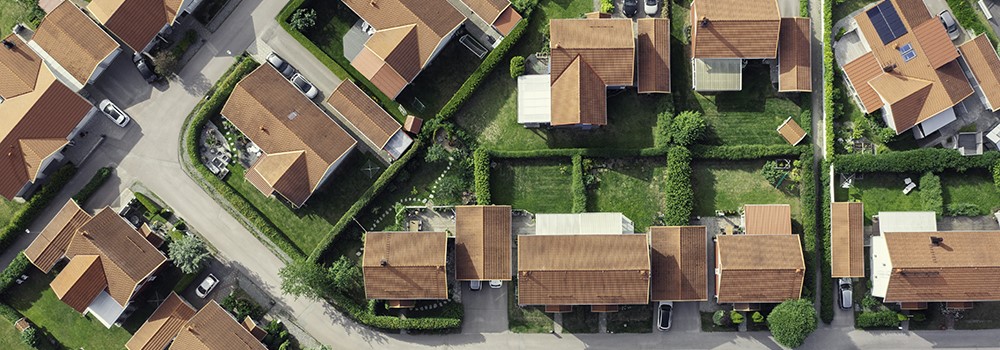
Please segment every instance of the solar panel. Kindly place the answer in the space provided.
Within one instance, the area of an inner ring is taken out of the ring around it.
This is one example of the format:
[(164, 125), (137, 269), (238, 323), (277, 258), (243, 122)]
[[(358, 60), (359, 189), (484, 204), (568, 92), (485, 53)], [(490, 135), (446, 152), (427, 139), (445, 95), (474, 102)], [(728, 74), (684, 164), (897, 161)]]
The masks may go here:
[(900, 37), (906, 34), (907, 30), (898, 14), (898, 13), (891, 1), (883, 1), (879, 6), (884, 17), (890, 29), (896, 38)]
[(880, 38), (884, 46), (907, 33), (907, 31), (894, 6), (890, 1), (884, 1), (866, 12)]

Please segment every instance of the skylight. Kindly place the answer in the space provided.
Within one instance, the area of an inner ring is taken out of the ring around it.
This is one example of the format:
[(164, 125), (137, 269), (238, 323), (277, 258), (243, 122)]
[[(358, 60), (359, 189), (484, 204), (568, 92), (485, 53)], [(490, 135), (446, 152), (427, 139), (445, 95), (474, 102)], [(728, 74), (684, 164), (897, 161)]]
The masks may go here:
[(899, 51), (904, 60), (904, 61), (908, 62), (916, 57), (917, 55), (912, 46), (909, 42), (899, 48)]

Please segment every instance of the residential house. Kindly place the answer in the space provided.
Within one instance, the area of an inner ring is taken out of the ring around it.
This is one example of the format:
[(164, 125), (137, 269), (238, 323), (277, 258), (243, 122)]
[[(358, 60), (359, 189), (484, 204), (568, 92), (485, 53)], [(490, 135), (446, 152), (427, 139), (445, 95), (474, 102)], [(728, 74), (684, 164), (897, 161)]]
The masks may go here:
[(49, 273), (57, 263), (65, 258), (70, 261), (51, 283), (52, 290), (59, 299), (78, 312), (85, 314), (89, 313), (108, 328), (115, 324), (130, 307), (134, 298), (150, 280), (155, 279), (155, 275), (166, 262), (166, 257), (126, 220), (107, 206), (92, 216), (80, 208), (73, 200), (69, 200), (24, 252), (27, 258), (44, 273)]
[(75, 91), (79, 91), (86, 85), (94, 82), (122, 51), (118, 43), (100, 27), (93, 20), (71, 1), (63, 1), (44, 17), (28, 44), (43, 60), (54, 74), (64, 83)]
[(236, 85), (220, 114), (227, 119), (263, 152), (255, 163), (246, 171), (245, 178), (266, 196), (279, 195), (296, 207), (301, 207), (320, 186), (324, 184), (356, 145), (357, 141), (270, 65), (264, 64), (257, 68)]
[(860, 37), (862, 54), (842, 65), (852, 92), (864, 113), (873, 113), (881, 109), (885, 123), (899, 134), (911, 129), (917, 139), (922, 138), (957, 120), (953, 107), (974, 92), (958, 60), (959, 53), (939, 19), (930, 13), (922, 0), (884, 0), (868, 8), (853, 18), (856, 28), (849, 28), (852, 36)]
[(649, 243), (651, 255), (651, 274), (652, 278), (650, 300), (655, 301), (708, 301), (707, 238), (707, 232), (705, 226), (674, 226), (670, 227), (649, 227)]
[(418, 300), (448, 300), (448, 285), (447, 256), (448, 237), (445, 232), (369, 232), (365, 234), (362, 266), (366, 299), (386, 300), (392, 308), (412, 308)]
[(173, 292), (157, 308), (147, 321), (135, 333), (125, 346), (129, 350), (161, 350), (165, 349), (176, 350), (198, 349), (209, 350), (263, 350), (267, 348), (260, 341), (267, 334), (253, 333), (262, 331), (248, 316), (242, 323), (213, 300), (196, 312), (192, 306)]
[(787, 235), (792, 234), (791, 225), (791, 212), (790, 205), (786, 204), (753, 205), (749, 204), (744, 206), (743, 214), (741, 218), (745, 233), (749, 235), (770, 235), (774, 234)]
[(455, 207), (456, 217), (455, 242), (455, 257), (456, 279), (460, 281), (495, 281), (508, 281), (512, 279), (512, 210), (510, 206), (478, 206), (459, 206)]
[(133, 335), (126, 344), (127, 350), (164, 350), (169, 345), (181, 330), (196, 313), (196, 309), (185, 300), (172, 291)]
[(40, 57), (15, 35), (9, 35), (4, 40), (0, 52), (0, 115), (4, 116), (0, 122), (0, 161), (0, 195), (8, 199), (23, 197), (45, 178), (49, 167), (65, 158), (61, 152), (99, 110), (57, 79)]
[(780, 18), (777, 0), (694, 0), (690, 10), (692, 82), (693, 89), (699, 91), (742, 91), (742, 70), (747, 60), (778, 60), (778, 90), (784, 92), (811, 92), (810, 30), (808, 18)]
[(830, 245), (831, 263), (831, 277), (836, 278), (865, 278), (864, 253), (864, 215), (863, 204), (859, 202), (833, 202), (831, 206), (831, 241)]
[[(516, 11), (508, 0), (461, 0), (477, 16), (503, 36), (507, 36), (522, 18), (520, 14)], [(498, 40), (494, 43), (494, 47), (499, 44), (500, 40)]]
[(972, 80), (971, 81), (974, 89), (986, 108), (994, 112), (1000, 110), (1000, 57), (988, 38), (985, 34), (980, 34), (975, 38), (964, 43), (958, 47), (960, 53), (971, 73)]
[(805, 266), (799, 235), (787, 234), (763, 234), (759, 235), (742, 234), (738, 235), (716, 235), (715, 240), (715, 296), (718, 303), (732, 303), (738, 310), (753, 310), (759, 304), (780, 303), (786, 300), (797, 299), (801, 296)]
[(200, 4), (202, 0), (93, 0), (85, 7), (91, 16), (118, 37), (124, 43), (137, 52), (148, 51), (157, 43), (153, 40), (159, 35), (170, 32), (173, 25), (182, 17), (190, 13)]
[(627, 217), (620, 213), (599, 213), (593, 212), (591, 213), (553, 214), (535, 214), (535, 230), (536, 234), (544, 235), (571, 234), (611, 234), (634, 233), (634, 223)]
[(364, 141), (383, 158), (390, 161), (400, 158), (413, 142), (412, 138), (405, 133), (399, 123), (381, 107), (350, 80), (344, 80), (333, 92), (326, 102), (359, 134), (363, 137)]

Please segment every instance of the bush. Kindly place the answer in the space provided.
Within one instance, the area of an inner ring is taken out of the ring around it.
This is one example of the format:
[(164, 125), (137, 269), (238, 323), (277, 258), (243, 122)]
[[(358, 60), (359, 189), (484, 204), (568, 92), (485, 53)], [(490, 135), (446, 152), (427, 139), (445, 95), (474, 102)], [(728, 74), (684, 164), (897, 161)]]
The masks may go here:
[(733, 309), (730, 313), (730, 318), (734, 324), (739, 324), (744, 323), (745, 319), (742, 313), (734, 310)]
[(670, 138), (675, 145), (686, 146), (691, 145), (700, 140), (704, 135), (708, 125), (699, 112), (695, 111), (685, 111), (674, 117), (670, 125), (671, 136)]
[(586, 195), (586, 186), (584, 179), (583, 159), (581, 155), (573, 155), (572, 160), (572, 213), (582, 213), (586, 211), (587, 196)]
[(424, 158), (425, 162), (432, 163), (447, 161), (451, 154), (444, 146), (443, 144), (435, 142), (427, 149), (426, 153)]
[(158, 75), (162, 77), (168, 77), (174, 72), (177, 67), (179, 58), (177, 56), (172, 50), (164, 50), (159, 51), (152, 55), (153, 70)]
[(7, 249), (19, 237), (26, 231), (34, 220), (50, 203), (57, 196), (59, 191), (70, 181), (77, 171), (76, 167), (72, 163), (67, 163), (49, 177), (49, 181), (40, 188), (27, 202), (23, 209), (15, 214), (7, 225), (0, 233), (0, 251)]
[(20, 337), (23, 343), (31, 347), (36, 347), (39, 343), (39, 336), (37, 328), (33, 325), (29, 325), (28, 327), (21, 332)]
[(142, 193), (136, 192), (134, 194), (136, 199), (146, 210), (150, 215), (154, 215), (160, 213), (163, 208), (157, 203)]
[(730, 314), (723, 310), (717, 310), (713, 315), (713, 324), (717, 326), (723, 327), (727, 327), (732, 325), (732, 321), (730, 318)]
[(802, 345), (805, 339), (815, 330), (817, 326), (815, 310), (811, 302), (805, 299), (798, 299), (783, 302), (774, 308), (767, 318), (770, 331), (778, 343), (787, 347), (794, 348)]
[(220, 305), (221, 306), (235, 316), (240, 322), (248, 316), (252, 319), (257, 320), (261, 319), (264, 315), (265, 311), (260, 305), (244, 296), (242, 291), (235, 290), (225, 297)]
[(761, 323), (765, 321), (765, 319), (763, 315), (758, 311), (755, 311), (752, 315), (752, 321), (755, 323)]
[(993, 163), (992, 170), (992, 172), (994, 183), (996, 187), (1000, 188), (1000, 161)]
[(970, 169), (988, 169), (1000, 159), (1000, 152), (987, 152), (982, 155), (974, 157), (963, 156), (951, 149), (935, 148), (922, 148), (914, 150), (882, 153), (877, 155), (865, 154), (854, 154), (837, 156), (837, 160), (834, 164), (838, 172), (847, 173), (859, 172), (864, 173), (885, 172), (896, 173), (905, 173), (942, 172), (946, 170), (954, 170), (960, 172)]
[(7, 289), (11, 287), (20, 276), (25, 274), (31, 263), (23, 253), (19, 253), (11, 262), (0, 274), (0, 294), (4, 293)]
[(76, 195), (71, 198), (81, 205), (87, 201), (100, 186), (104, 184), (111, 174), (113, 169), (110, 167), (101, 167), (92, 178)]
[(947, 205), (944, 215), (951, 216), (979, 216), (988, 215), (989, 213), (982, 209), (978, 206), (974, 204), (970, 203), (952, 203)]
[(943, 198), (941, 181), (938, 176), (931, 172), (927, 172), (919, 179), (919, 193), (922, 204), (922, 209), (926, 211), (934, 211), (939, 218), (943, 215)]
[(293, 14), (289, 22), (292, 27), (300, 32), (305, 31), (315, 26), (316, 20), (317, 15), (315, 9), (298, 8)]
[(810, 145), (795, 146), (784, 144), (778, 145), (733, 145), (717, 146), (695, 145), (691, 146), (692, 157), (696, 159), (729, 160), (754, 160), (764, 158), (770, 158), (792, 156), (798, 156), (803, 153), (812, 152)]
[(530, 15), (533, 9), (537, 4), (539, 0), (512, 0), (511, 3), (515, 10), (526, 18)]
[(772, 186), (776, 187), (781, 180), (785, 177), (788, 172), (784, 170), (779, 170), (776, 161), (767, 161), (763, 166), (760, 172), (761, 174)]
[(491, 204), (490, 171), (491, 171), (490, 167), (491, 161), (488, 149), (480, 147), (473, 152), (473, 163), (474, 185), (478, 205), (487, 205)]
[(12, 324), (23, 317), (23, 315), (15, 309), (9, 305), (5, 303), (0, 303), (0, 316), (7, 320), (11, 324)]
[(674, 146), (668, 151), (666, 168), (667, 172), (667, 177), (665, 191), (665, 200), (666, 204), (665, 213), (665, 221), (666, 225), (675, 226), (681, 226), (688, 225), (689, 223), (694, 204), (693, 199), (694, 195), (691, 183), (691, 153), (685, 148), (678, 146)]
[(525, 70), (525, 58), (522, 56), (513, 56), (510, 61), (510, 75), (513, 79), (517, 79), (520, 76), (524, 74)]
[(654, 134), (654, 147), (659, 148), (665, 148), (669, 146), (671, 134), (671, 122), (673, 117), (671, 113), (667, 112), (662, 112), (658, 114)]
[(600, 5), (600, 11), (603, 13), (609, 13), (613, 12), (614, 8), (614, 4), (613, 0), (601, 0)]
[(202, 240), (192, 235), (186, 235), (178, 240), (172, 240), (168, 246), (168, 253), (169, 257), (178, 268), (185, 274), (193, 274), (199, 271), (202, 265), (211, 254)]
[(876, 310), (882, 307), (882, 303), (873, 296), (869, 294), (862, 299), (861, 304), (864, 310)]
[(490, 154), (494, 157), (512, 159), (539, 158), (570, 157), (577, 155), (593, 158), (615, 158), (646, 157), (663, 156), (666, 152), (663, 148), (655, 148), (631, 149), (584, 148), (548, 149), (542, 149), (521, 151), (509, 150), (490, 150)]
[(880, 311), (866, 311), (859, 314), (858, 315), (855, 321), (855, 325), (860, 328), (893, 328), (898, 327), (900, 321), (897, 316), (897, 312), (890, 310), (882, 310)]

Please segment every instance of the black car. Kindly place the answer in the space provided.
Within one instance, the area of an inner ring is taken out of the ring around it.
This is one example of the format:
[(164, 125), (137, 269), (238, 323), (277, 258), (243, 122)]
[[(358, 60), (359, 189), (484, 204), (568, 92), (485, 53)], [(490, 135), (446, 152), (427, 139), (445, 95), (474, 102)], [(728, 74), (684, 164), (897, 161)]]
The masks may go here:
[(133, 56), (133, 62), (141, 75), (148, 83), (152, 83), (162, 78), (154, 72), (152, 63), (150, 58), (146, 55), (140, 52), (136, 52)]
[(625, 16), (630, 18), (635, 16), (637, 12), (638, 8), (638, 0), (623, 0), (622, 12)]

